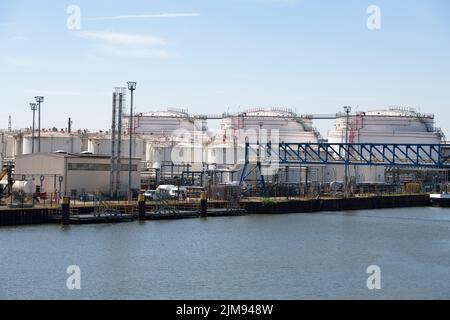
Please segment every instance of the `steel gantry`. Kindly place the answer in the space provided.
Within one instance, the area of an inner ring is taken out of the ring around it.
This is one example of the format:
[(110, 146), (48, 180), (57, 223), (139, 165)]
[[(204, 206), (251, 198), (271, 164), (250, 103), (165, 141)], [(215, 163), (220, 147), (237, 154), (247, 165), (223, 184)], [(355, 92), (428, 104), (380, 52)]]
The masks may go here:
[[(407, 167), (441, 169), (450, 169), (450, 144), (398, 144), (376, 143), (288, 143), (282, 142), (276, 145), (269, 143), (260, 145), (247, 143), (245, 145), (245, 161), (243, 171), (240, 180), (242, 184), (255, 170), (259, 170), (266, 165), (271, 165), (275, 164), (284, 165), (326, 165), (328, 164), (339, 165), (372, 166), (399, 167)], [(251, 169), (250, 164), (255, 164)]]

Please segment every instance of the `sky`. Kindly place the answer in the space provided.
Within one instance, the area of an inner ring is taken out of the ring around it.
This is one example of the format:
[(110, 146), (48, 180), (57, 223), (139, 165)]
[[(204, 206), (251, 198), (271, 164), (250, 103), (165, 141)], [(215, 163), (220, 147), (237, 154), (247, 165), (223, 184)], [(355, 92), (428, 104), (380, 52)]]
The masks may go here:
[[(335, 1), (289, 0), (132, 0), (124, 1), (102, 0), (39, 0), (0, 0), (0, 85), (2, 89), (0, 128), (7, 128), (9, 114), (15, 129), (31, 127), (32, 117), (29, 105), (37, 94), (45, 96), (42, 112), (42, 127), (66, 128), (68, 116), (73, 119), (75, 129), (104, 130), (110, 128), (111, 94), (114, 87), (125, 86), (127, 81), (136, 81), (135, 106), (138, 112), (161, 110), (171, 107), (188, 109), (192, 113), (220, 114), (224, 112), (236, 112), (255, 107), (289, 107), (301, 114), (324, 114), (340, 112), (345, 104), (359, 111), (397, 106), (413, 107), (424, 113), (434, 113), (438, 124), (450, 138), (450, 1), (444, 0), (352, 0)], [(380, 9), (380, 29), (369, 29), (366, 22), (372, 15), (366, 11), (373, 4)], [(315, 125), (325, 134), (333, 123), (317, 121)], [(73, 5), (80, 9), (80, 19), (73, 19)]]

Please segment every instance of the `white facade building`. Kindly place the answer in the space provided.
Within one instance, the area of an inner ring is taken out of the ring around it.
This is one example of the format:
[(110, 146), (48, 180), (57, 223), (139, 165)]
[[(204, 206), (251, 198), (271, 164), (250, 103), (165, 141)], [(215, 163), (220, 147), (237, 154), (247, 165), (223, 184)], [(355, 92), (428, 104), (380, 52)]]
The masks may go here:
[[(33, 181), (38, 186), (41, 192), (51, 193), (60, 192), (64, 195), (76, 196), (85, 193), (93, 193), (100, 192), (106, 195), (110, 195), (111, 161), (109, 156), (78, 154), (46, 153), (36, 153), (17, 156), (15, 166), (15, 176), (25, 181)], [(133, 158), (132, 161), (132, 189), (140, 190), (140, 176), (141, 168), (140, 159)], [(128, 159), (123, 157), (121, 162), (123, 168), (120, 174), (120, 192), (125, 195), (128, 190)], [(41, 184), (41, 176), (44, 179)]]

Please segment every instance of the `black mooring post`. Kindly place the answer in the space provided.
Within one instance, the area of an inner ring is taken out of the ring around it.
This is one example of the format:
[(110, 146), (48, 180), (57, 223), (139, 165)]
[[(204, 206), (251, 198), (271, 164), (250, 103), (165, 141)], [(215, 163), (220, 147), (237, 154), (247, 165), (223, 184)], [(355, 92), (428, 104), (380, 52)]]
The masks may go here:
[(203, 191), (201, 193), (201, 201), (200, 205), (201, 209), (200, 214), (201, 217), (207, 217), (207, 198), (206, 193), (207, 192)]
[(138, 217), (139, 221), (145, 221), (146, 207), (145, 196), (141, 194), (138, 198)]
[(61, 223), (63, 226), (67, 226), (70, 225), (70, 198), (68, 197), (63, 197), (62, 206), (62, 219)]

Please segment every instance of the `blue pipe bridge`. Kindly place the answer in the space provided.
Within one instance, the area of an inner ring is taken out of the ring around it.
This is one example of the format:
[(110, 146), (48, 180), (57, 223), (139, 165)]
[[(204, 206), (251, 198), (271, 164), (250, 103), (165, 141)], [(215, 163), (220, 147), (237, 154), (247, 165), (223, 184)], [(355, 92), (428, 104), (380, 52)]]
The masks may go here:
[(397, 144), (375, 143), (286, 143), (273, 144), (269, 142), (265, 144), (245, 144), (245, 162), (240, 181), (242, 183), (253, 173), (257, 172), (258, 181), (264, 188), (264, 167), (287, 165), (329, 165), (375, 166), (444, 169), (450, 169), (450, 144)]

